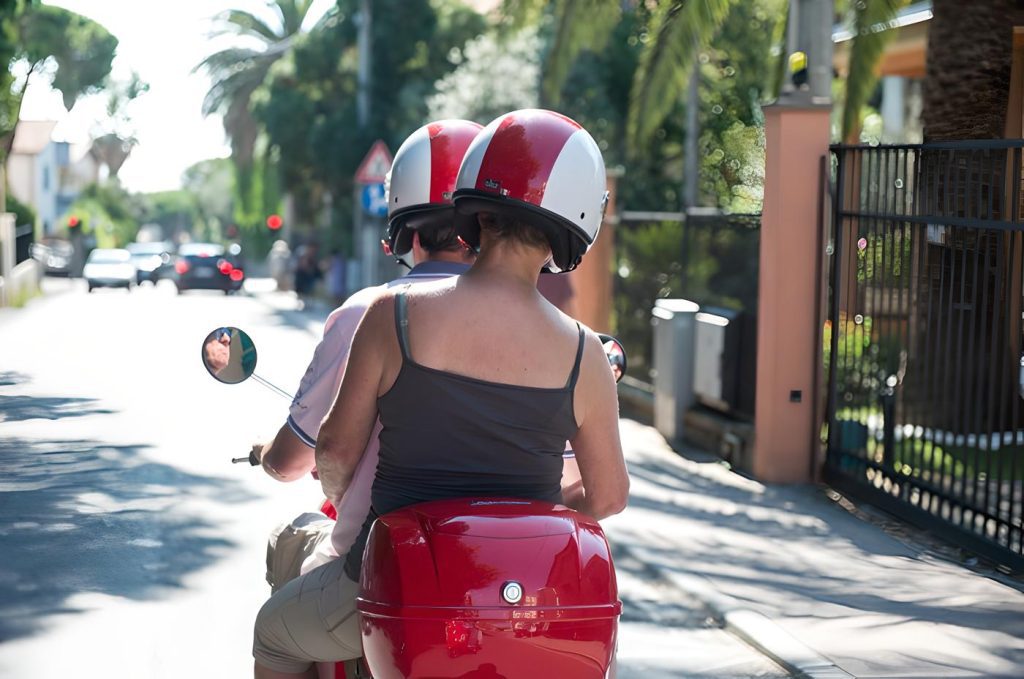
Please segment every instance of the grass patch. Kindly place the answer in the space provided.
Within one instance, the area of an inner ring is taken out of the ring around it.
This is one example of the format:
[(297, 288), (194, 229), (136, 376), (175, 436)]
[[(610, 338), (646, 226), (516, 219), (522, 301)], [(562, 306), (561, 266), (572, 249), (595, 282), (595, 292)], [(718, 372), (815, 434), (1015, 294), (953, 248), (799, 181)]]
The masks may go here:
[[(981, 479), (1024, 480), (1024, 445), (1005, 445), (998, 449), (990, 451), (974, 446), (941, 445), (923, 439), (905, 439), (896, 441), (894, 448), (894, 467), (897, 472), (909, 476), (920, 476), (924, 473), (937, 473), (943, 476), (956, 478)], [(883, 460), (883, 443), (870, 438), (867, 447), (868, 455), (880, 464)]]

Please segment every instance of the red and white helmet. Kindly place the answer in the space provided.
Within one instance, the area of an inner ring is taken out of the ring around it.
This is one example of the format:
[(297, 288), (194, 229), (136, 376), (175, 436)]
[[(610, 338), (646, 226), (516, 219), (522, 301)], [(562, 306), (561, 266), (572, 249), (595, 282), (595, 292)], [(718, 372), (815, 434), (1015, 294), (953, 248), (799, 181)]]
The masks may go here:
[(586, 130), (568, 117), (548, 110), (527, 109), (507, 113), (491, 122), (473, 141), (461, 166), (453, 199), (457, 210), (456, 227), (461, 237), (471, 246), (479, 245), (479, 226), (475, 216), (478, 212), (498, 212), (538, 227), (547, 235), (553, 257), (547, 269), (555, 273), (574, 270), (598, 235), (607, 201), (605, 165), (598, 145)]
[(412, 231), (420, 229), (451, 225), (454, 215), (452, 197), (459, 168), (469, 145), (482, 128), (478, 123), (464, 120), (442, 120), (429, 123), (413, 132), (398, 149), (385, 183), (388, 206), (388, 222), (387, 243), (393, 255), (400, 256), (409, 252), (412, 246)]

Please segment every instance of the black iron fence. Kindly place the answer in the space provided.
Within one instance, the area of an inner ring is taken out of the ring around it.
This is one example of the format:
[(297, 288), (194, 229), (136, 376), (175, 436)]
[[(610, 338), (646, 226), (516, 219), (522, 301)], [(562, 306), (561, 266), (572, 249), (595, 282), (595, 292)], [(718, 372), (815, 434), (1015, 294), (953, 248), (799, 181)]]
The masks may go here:
[(20, 226), (16, 227), (15, 233), (16, 243), (16, 255), (15, 257), (16, 263), (20, 263), (32, 257), (32, 248), (34, 241), (34, 227), (30, 224)]
[(657, 298), (685, 298), (705, 305), (744, 312), (744, 336), (756, 338), (760, 229), (760, 215), (722, 213), (716, 210), (700, 209), (686, 213), (622, 212), (617, 233), (617, 270), (615, 293), (616, 331), (630, 350), (631, 374), (646, 381), (644, 372), (649, 368), (652, 343), (651, 311)]
[(1022, 140), (872, 147), (836, 146), (832, 148), (833, 195), (831, 232), (826, 252), (829, 315), (823, 334), (828, 386), (824, 437), (827, 441), (826, 476), (831, 483), (878, 503), (1014, 570), (1024, 570), (1024, 529), (1021, 524), (1024, 489), (1024, 222), (1022, 218)]

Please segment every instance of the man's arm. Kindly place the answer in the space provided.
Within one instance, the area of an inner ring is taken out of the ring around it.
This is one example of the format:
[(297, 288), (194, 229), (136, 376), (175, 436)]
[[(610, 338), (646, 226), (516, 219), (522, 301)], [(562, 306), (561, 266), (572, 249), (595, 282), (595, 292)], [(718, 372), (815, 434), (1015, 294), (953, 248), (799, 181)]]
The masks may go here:
[[(380, 394), (386, 365), (389, 359), (393, 365), (401, 365), (388, 352), (398, 354), (398, 343), (394, 333), (394, 309), (392, 297), (384, 296), (376, 300), (369, 308), (362, 320), (353, 340), (349, 360), (343, 376), (337, 398), (320, 428), (316, 443), (315, 459), (321, 485), (327, 498), (337, 505), (351, 482), (357, 465), (365, 450), (377, 420), (377, 400)], [(382, 346), (390, 334), (394, 347)]]
[(296, 480), (304, 476), (315, 467), (314, 448), (309, 446), (300, 439), (286, 422), (272, 440), (263, 444), (256, 444), (252, 447), (266, 473), (278, 481), (287, 482)]
[(365, 308), (353, 297), (330, 316), (325, 327), (323, 336), (303, 377), (290, 410), (288, 420), (270, 442), (254, 445), (254, 451), (268, 475), (279, 481), (293, 481), (310, 472), (315, 466), (314, 449), (319, 432), (321, 421), (333, 402), (344, 370), (353, 335)]

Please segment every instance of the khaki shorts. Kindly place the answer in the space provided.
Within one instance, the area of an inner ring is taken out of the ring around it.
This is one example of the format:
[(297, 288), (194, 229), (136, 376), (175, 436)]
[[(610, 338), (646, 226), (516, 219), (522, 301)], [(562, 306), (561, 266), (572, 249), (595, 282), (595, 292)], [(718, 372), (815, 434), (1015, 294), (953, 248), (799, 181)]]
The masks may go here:
[(352, 659), (362, 656), (358, 614), (355, 607), (355, 599), (359, 586), (343, 573), (344, 559), (339, 558), (321, 566), (289, 582), (272, 596), (260, 610), (255, 625), (253, 655), (259, 665), (278, 672), (298, 674), (307, 670), (313, 662), (332, 662)]

